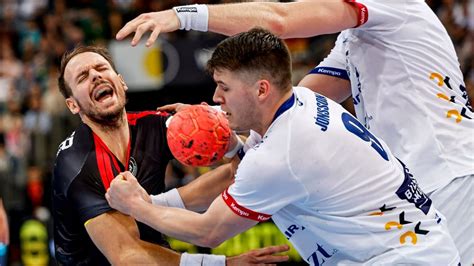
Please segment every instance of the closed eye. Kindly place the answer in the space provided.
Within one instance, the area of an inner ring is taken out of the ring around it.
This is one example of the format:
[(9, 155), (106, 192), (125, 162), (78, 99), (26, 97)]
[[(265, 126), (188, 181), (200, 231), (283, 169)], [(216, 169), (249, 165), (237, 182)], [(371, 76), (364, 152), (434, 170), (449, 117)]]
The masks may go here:
[(82, 73), (84, 74), (80, 74), (77, 79), (77, 83), (81, 83), (83, 81), (87, 78), (87, 73)]

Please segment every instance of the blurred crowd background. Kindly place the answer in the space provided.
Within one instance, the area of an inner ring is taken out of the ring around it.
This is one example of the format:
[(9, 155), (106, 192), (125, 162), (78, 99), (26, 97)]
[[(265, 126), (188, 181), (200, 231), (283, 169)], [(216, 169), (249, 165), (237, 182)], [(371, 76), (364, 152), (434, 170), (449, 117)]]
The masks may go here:
[[(61, 0), (0, 0), (0, 196), (3, 200), (8, 213), (11, 233), (11, 243), (8, 249), (8, 265), (46, 265), (55, 262), (50, 256), (51, 235), (50, 198), (51, 171), (58, 145), (72, 133), (80, 118), (71, 115), (64, 103), (64, 99), (57, 89), (58, 68), (62, 54), (79, 44), (103, 45), (113, 49), (114, 60), (129, 60), (130, 56), (113, 47), (120, 46), (124, 49), (145, 49), (129, 47), (129, 40), (118, 42), (114, 40), (115, 33), (127, 22), (141, 13), (165, 9), (178, 5), (197, 3), (219, 3), (236, 1), (146, 0), (110, 0), (104, 1), (82, 0), (71, 1)], [(170, 78), (165, 76), (158, 84), (132, 86), (128, 96), (127, 111), (153, 109), (163, 104), (176, 102), (197, 103), (204, 101), (211, 103), (214, 84), (203, 70), (202, 65), (210, 51), (224, 37), (216, 34), (179, 31), (174, 33), (159, 35), (162, 42), (160, 53), (151, 59), (162, 61), (157, 63), (159, 72), (172, 67), (174, 58), (167, 53), (165, 47), (171, 47), (172, 54), (178, 54), (180, 63)], [(474, 0), (433, 0), (428, 1), (447, 29), (455, 45), (469, 94), (473, 100), (474, 73), (473, 69), (474, 15)], [(311, 38), (286, 40), (294, 60), (294, 84), (324, 58), (332, 47), (336, 34)], [(168, 169), (166, 182), (169, 189), (187, 183), (207, 169), (186, 167), (175, 163)], [(347, 101), (344, 106), (351, 110), (351, 102)], [(45, 243), (40, 249), (37, 243)], [(127, 82), (134, 83), (124, 75)]]

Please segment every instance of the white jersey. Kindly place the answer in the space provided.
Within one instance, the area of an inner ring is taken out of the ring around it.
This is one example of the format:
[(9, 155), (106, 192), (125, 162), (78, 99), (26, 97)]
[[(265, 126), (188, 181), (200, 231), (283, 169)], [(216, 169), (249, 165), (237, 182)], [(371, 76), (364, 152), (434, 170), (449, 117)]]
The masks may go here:
[(468, 98), (456, 54), (450, 38), (438, 18), (422, 0), (356, 0), (368, 13), (368, 19), (359, 27), (341, 32), (330, 55), (311, 72), (351, 79), (352, 95), (357, 117), (369, 129), (384, 140), (396, 156), (405, 162), (426, 192), (431, 192), (451, 182), (454, 178), (474, 173), (474, 113), (469, 109)]
[(416, 182), (389, 150), (384, 142), (374, 136), (355, 118), (344, 110), (340, 105), (306, 88), (296, 87), (292, 97), (280, 107), (271, 126), (258, 144), (248, 150), (239, 165), (234, 182), (222, 195), (225, 202), (237, 215), (263, 222), (271, 217), (276, 225), (292, 243), (303, 259), (312, 265), (356, 264), (411, 263), (425, 265), (458, 265), (459, 256), (445, 225), (444, 217), (438, 215), (430, 200), (418, 187)]

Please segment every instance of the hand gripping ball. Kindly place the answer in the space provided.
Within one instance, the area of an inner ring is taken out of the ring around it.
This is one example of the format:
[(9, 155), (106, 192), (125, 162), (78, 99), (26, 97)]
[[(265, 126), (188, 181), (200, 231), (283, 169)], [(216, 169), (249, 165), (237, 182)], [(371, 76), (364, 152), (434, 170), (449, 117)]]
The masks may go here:
[(223, 113), (214, 109), (207, 105), (193, 105), (185, 109), (176, 113), (171, 120), (168, 126), (167, 133), (167, 137), (168, 145), (174, 157), (183, 164), (191, 166), (208, 166), (221, 159), (226, 152), (228, 148), (230, 140), (231, 132), (228, 121)]

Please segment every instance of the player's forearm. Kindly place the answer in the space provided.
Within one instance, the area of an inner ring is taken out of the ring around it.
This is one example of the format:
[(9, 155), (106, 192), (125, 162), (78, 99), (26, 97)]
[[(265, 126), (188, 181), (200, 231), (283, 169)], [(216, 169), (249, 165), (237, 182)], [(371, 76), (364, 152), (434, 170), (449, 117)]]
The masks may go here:
[(217, 196), (225, 190), (233, 181), (233, 169), (230, 164), (226, 164), (202, 175), (189, 184), (178, 189), (180, 195), (185, 205), (186, 209), (196, 211), (202, 211), (206, 210)]
[(118, 260), (111, 262), (115, 265), (171, 265), (175, 266), (180, 264), (180, 260), (181, 254), (169, 249), (160, 246), (156, 244), (154, 244), (140, 240), (137, 240), (136, 246), (125, 249), (120, 252)]
[(357, 23), (357, 14), (351, 5), (347, 4), (342, 0), (323, 0), (319, 1), (311, 1), (291, 3), (273, 3), (267, 2), (243, 3), (220, 5), (209, 5), (209, 17), (208, 30), (226, 35), (232, 35), (249, 29), (256, 26), (266, 28), (282, 38), (308, 37), (318, 35), (338, 32), (348, 28), (354, 27)]
[(130, 215), (136, 219), (136, 220), (146, 224), (158, 231), (177, 239), (201, 246), (210, 246), (209, 237), (215, 226), (211, 220), (206, 220), (202, 214), (197, 213), (183, 209), (163, 207), (150, 204), (142, 200), (141, 202), (136, 204)]

